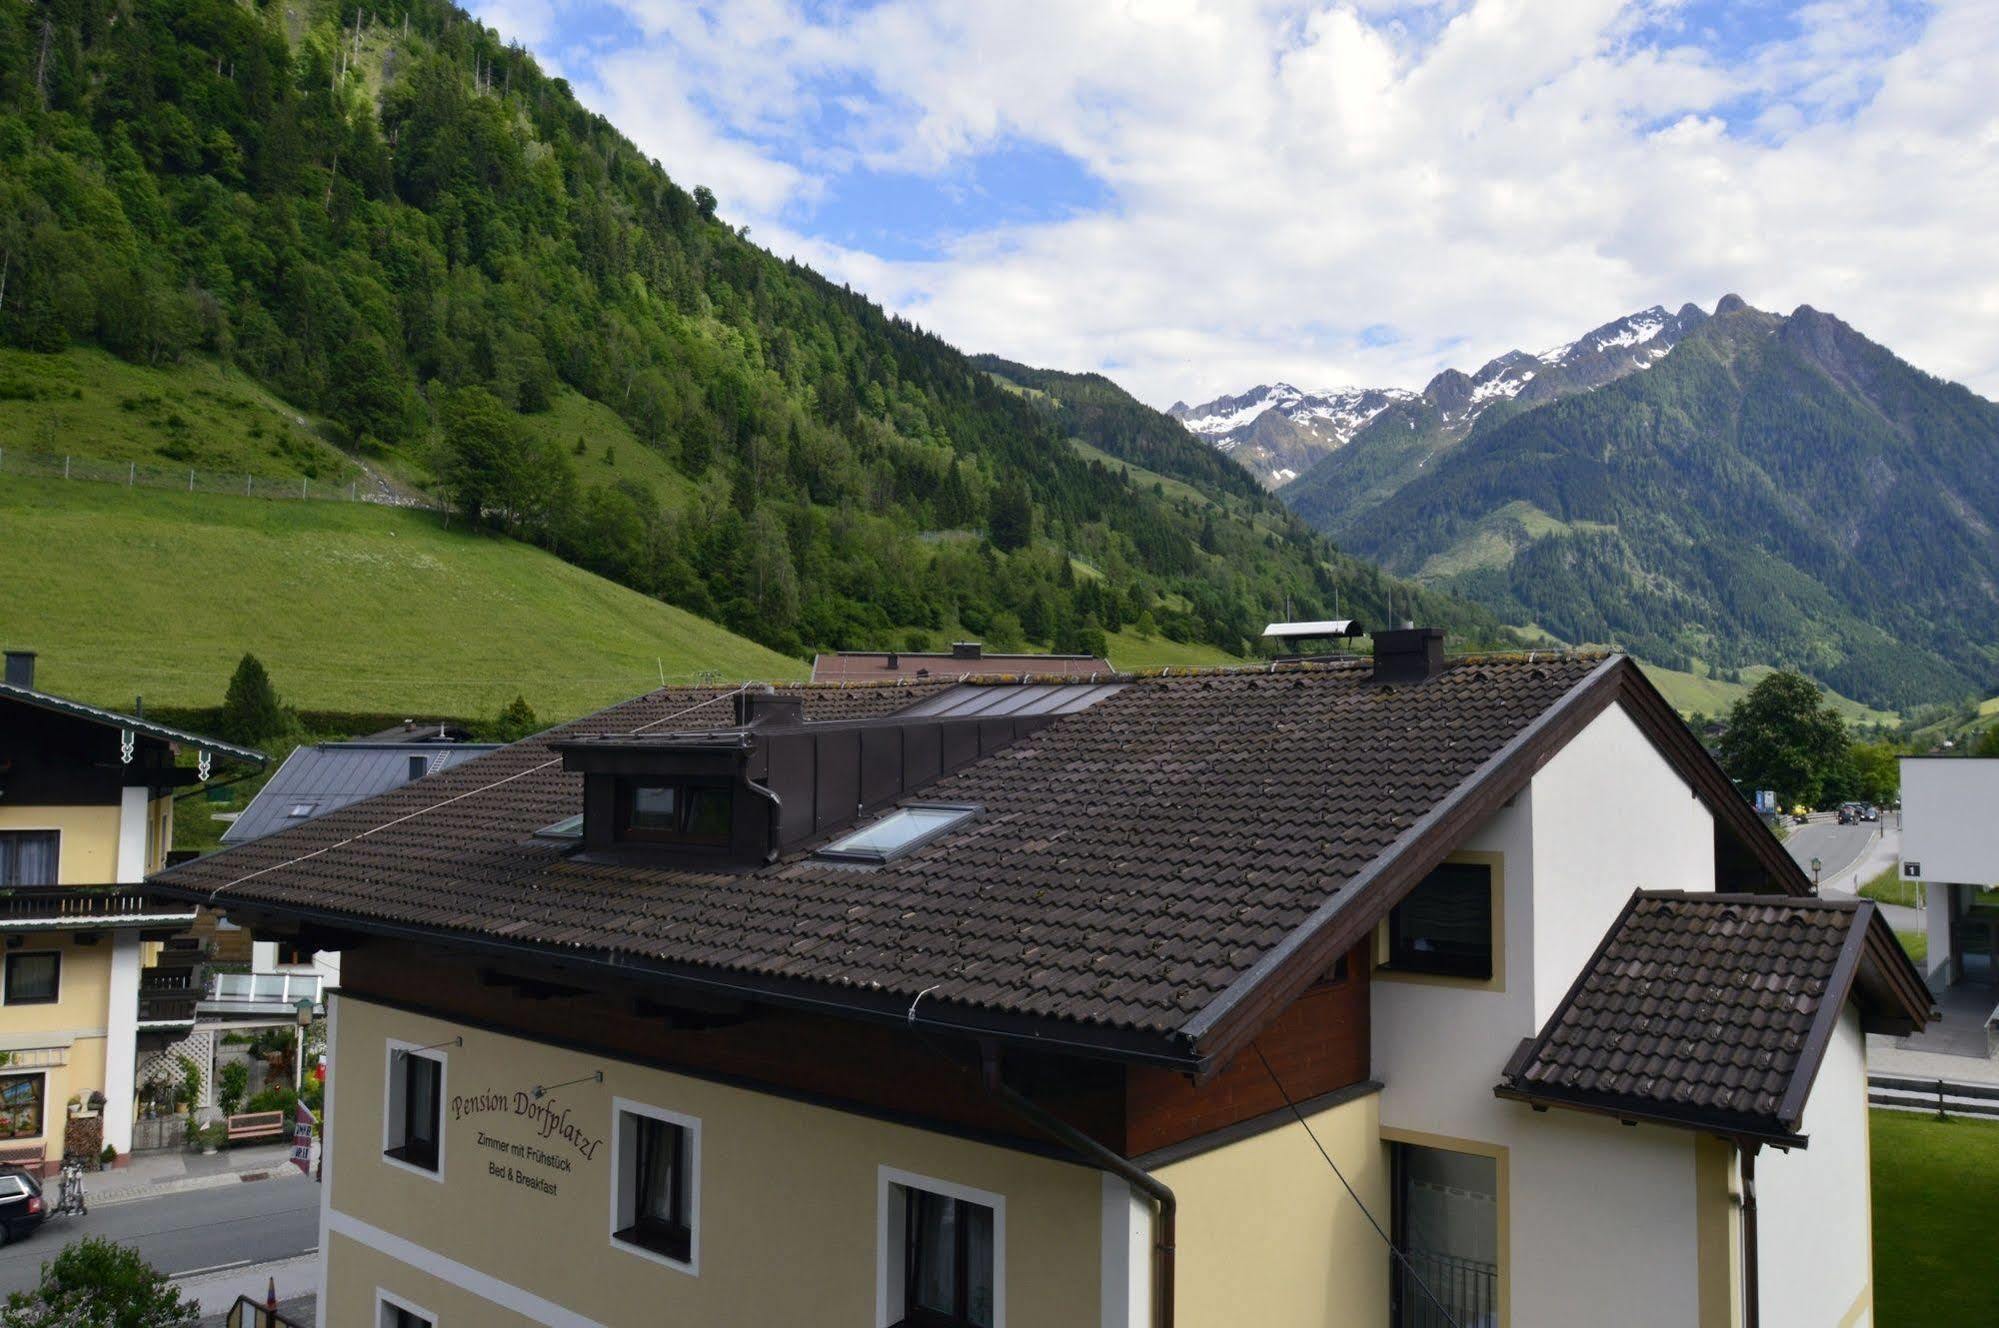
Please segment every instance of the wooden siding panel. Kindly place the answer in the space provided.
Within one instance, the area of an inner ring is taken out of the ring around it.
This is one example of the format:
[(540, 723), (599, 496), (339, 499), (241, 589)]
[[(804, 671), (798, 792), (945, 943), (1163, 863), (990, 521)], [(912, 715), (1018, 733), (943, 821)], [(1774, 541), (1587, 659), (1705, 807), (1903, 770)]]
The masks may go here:
[[(1284, 1107), (1284, 1093), (1297, 1103), (1369, 1078), (1369, 945), (1365, 942), (1349, 951), (1345, 978), (1316, 982), (1204, 1086), (1198, 1087), (1186, 1077), (1161, 1070), (1135, 1066), (1127, 1071), (1126, 1140), (1129, 1156), (1144, 1154)], [(1270, 1076), (1274, 1072), (1284, 1092)]]

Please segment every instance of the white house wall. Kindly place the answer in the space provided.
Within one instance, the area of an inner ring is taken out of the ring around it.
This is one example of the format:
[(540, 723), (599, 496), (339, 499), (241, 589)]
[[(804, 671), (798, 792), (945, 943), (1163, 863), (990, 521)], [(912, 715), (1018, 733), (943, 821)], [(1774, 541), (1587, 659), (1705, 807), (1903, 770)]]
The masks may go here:
[(1865, 1202), (1871, 1184), (1863, 1034), (1856, 1011), (1849, 1005), (1826, 1052), (1802, 1124), (1811, 1146), (1787, 1153), (1765, 1150), (1758, 1159), (1760, 1271), (1764, 1288), (1762, 1328), (1851, 1328), (1872, 1323), (1870, 1206)]
[(1999, 883), (1999, 759), (1959, 758), (1901, 758), (1902, 861), (1920, 864), (1923, 881), (1987, 886)]
[(1503, 866), (1504, 991), (1425, 983), (1379, 974), (1372, 987), (1372, 1063), (1385, 1086), (1380, 1108), (1384, 1136), (1448, 1147), (1456, 1140), (1505, 1150), (1504, 1234), (1509, 1322), (1515, 1328), (1581, 1328), (1613, 1321), (1633, 1328), (1698, 1324), (1700, 1283), (1693, 1134), (1657, 1127), (1632, 1128), (1571, 1112), (1538, 1113), (1492, 1094), (1506, 1060), (1559, 1003), (1634, 889), (1713, 889), (1713, 829), (1710, 815), (1620, 707), (1611, 707), (1585, 728), (1463, 847), (1470, 852), (1500, 854)]
[(1714, 826), (1710, 812), (1620, 707), (1612, 707), (1585, 729), (1535, 777), (1533, 827), (1535, 916), (1533, 1032), (1553, 1013), (1635, 889), (1713, 890)]

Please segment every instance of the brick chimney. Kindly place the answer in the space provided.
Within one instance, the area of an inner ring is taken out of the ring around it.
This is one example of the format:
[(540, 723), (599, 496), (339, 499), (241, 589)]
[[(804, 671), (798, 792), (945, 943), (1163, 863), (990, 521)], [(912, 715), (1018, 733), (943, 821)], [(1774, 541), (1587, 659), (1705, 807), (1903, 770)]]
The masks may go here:
[(1380, 631), (1373, 636), (1374, 656), (1373, 681), (1385, 683), (1419, 682), (1435, 676), (1445, 668), (1444, 648), (1445, 632), (1442, 628), (1410, 628)]
[(4, 654), (4, 679), (7, 684), (23, 688), (33, 689), (35, 681), (36, 652), (29, 650), (6, 650)]

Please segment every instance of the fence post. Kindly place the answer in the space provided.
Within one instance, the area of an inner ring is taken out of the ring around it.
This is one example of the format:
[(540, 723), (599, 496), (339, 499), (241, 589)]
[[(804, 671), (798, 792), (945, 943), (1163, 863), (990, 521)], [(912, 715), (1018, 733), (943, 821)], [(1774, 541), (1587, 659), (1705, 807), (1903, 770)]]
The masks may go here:
[(1938, 1099), (1937, 1120), (1947, 1122), (1948, 1118), (1945, 1108), (1945, 1082), (1939, 1079), (1936, 1084)]
[(71, 458), (65, 454), (64, 463), (64, 479), (70, 479), (70, 462)]
[(188, 491), (193, 493), (195, 485), (195, 471), (191, 468), (189, 472), (188, 483)]
[(309, 481), (309, 477), (302, 477), (301, 484), (301, 495), (302, 499), (308, 497)]
[(128, 465), (128, 487), (134, 487), (136, 476), (136, 463), (131, 461)]
[(246, 496), (251, 496), (251, 491), (252, 477), (246, 473), (245, 480), (245, 492)]

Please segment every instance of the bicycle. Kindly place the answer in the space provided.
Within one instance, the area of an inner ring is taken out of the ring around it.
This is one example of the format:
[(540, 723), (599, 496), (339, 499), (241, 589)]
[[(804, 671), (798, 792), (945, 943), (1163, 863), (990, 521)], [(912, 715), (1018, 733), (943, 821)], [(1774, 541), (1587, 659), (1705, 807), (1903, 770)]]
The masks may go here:
[(60, 1169), (60, 1177), (57, 1203), (50, 1211), (50, 1216), (71, 1215), (82, 1216), (87, 1215), (87, 1205), (84, 1186), (82, 1160), (74, 1154), (65, 1154)]

